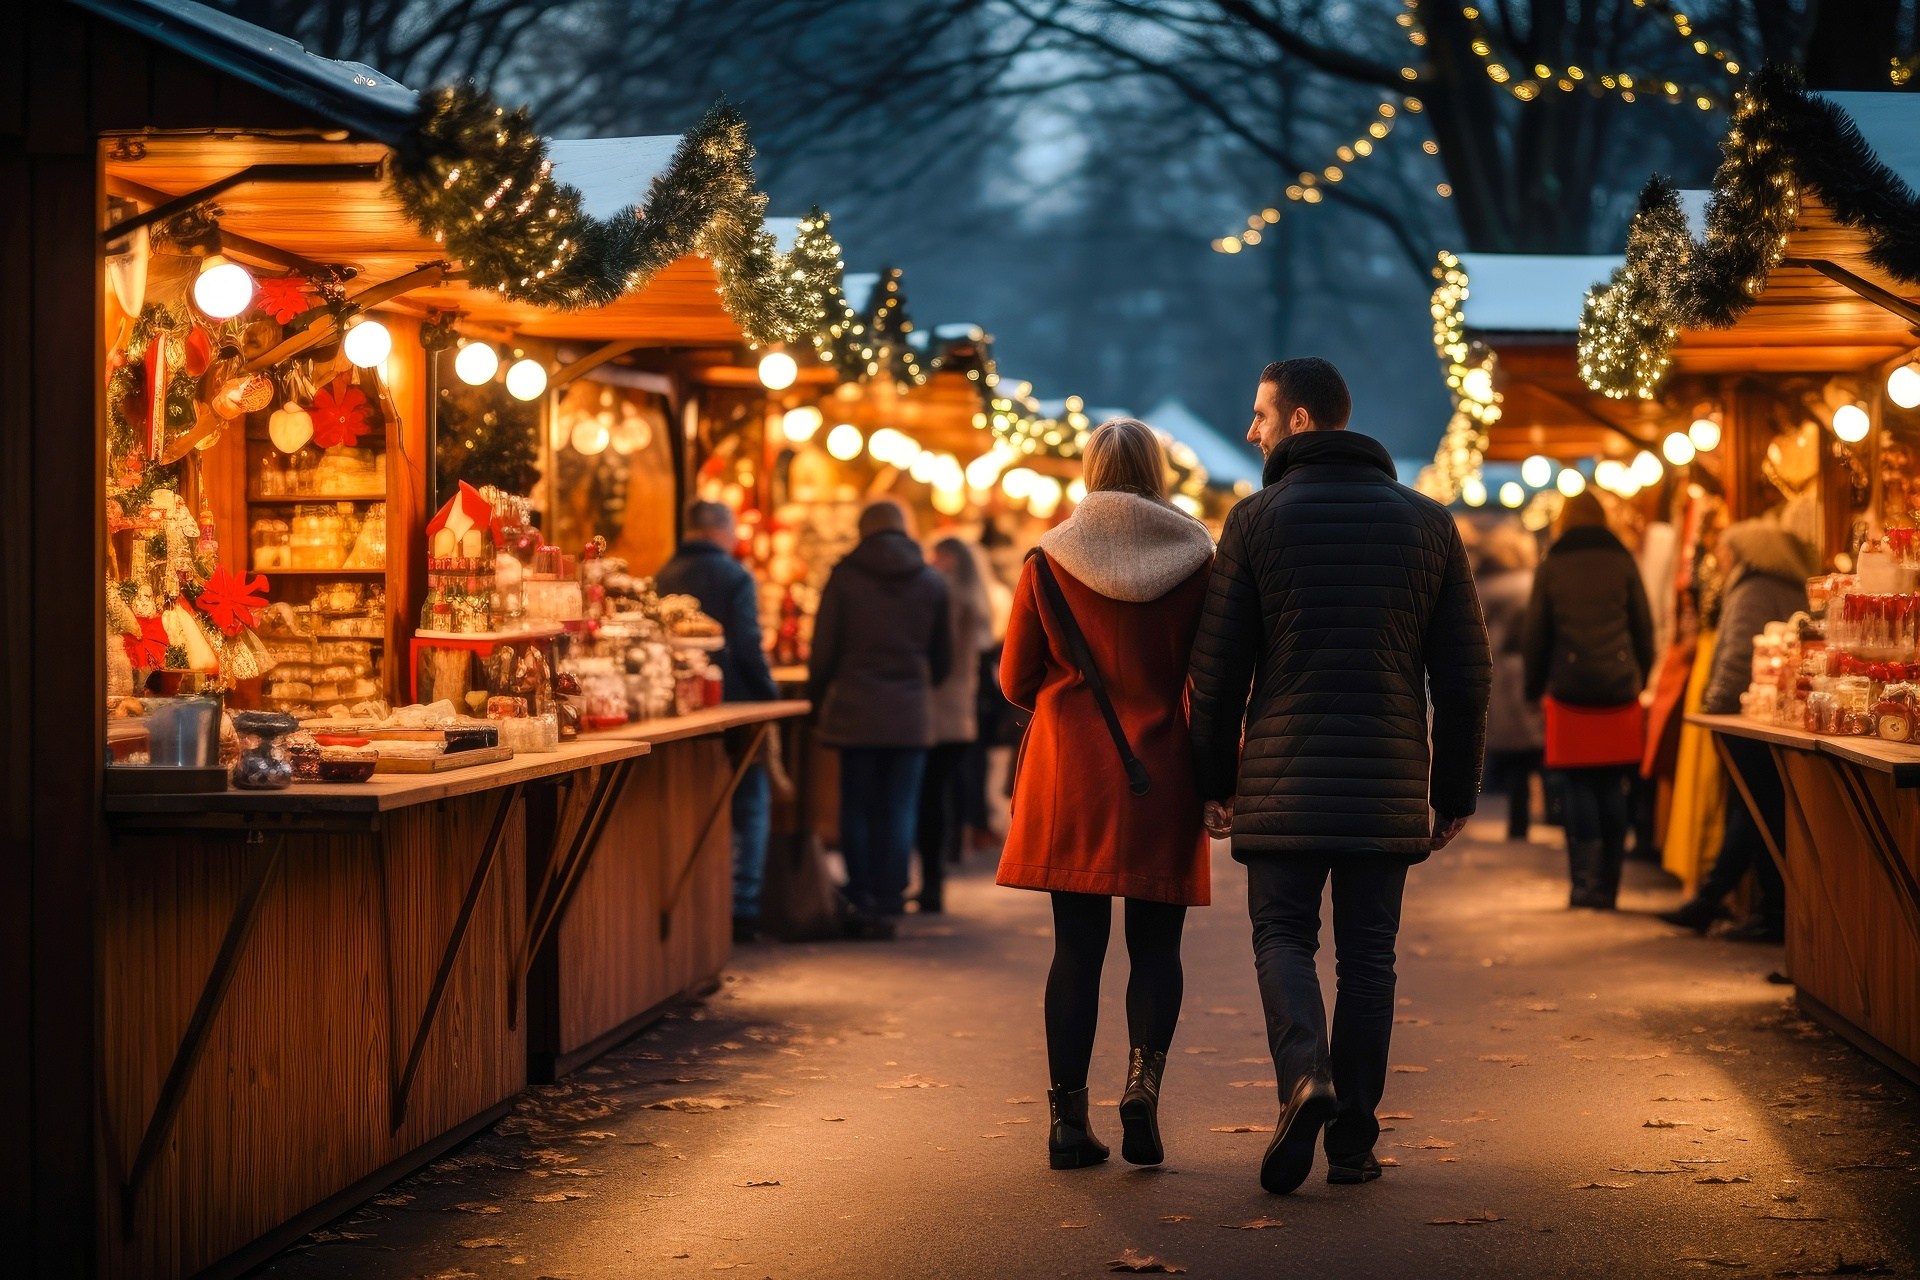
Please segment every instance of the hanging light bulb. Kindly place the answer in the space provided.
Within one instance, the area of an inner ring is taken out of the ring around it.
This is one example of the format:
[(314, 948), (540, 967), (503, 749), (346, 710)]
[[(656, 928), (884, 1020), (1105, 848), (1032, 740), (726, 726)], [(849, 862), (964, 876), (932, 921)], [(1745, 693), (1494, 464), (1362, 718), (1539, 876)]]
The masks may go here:
[(758, 365), (758, 376), (762, 386), (770, 390), (783, 390), (791, 386), (797, 378), (798, 365), (791, 356), (780, 350), (771, 350), (762, 357)]
[(489, 342), (468, 342), (459, 351), (454, 360), (456, 375), (466, 384), (476, 386), (486, 383), (496, 375), (499, 367), (499, 354)]
[(1555, 472), (1555, 465), (1552, 459), (1539, 455), (1532, 455), (1523, 462), (1521, 472), (1522, 479), (1528, 487), (1541, 488), (1552, 482)]
[(965, 479), (971, 488), (982, 490), (991, 488), (998, 478), (1010, 455), (997, 448), (972, 460), (965, 467)]
[(934, 477), (937, 456), (929, 451), (919, 450), (916, 445), (916, 451), (908, 463), (908, 471), (911, 478), (917, 483), (930, 484)]
[(597, 456), (607, 448), (611, 440), (611, 429), (601, 415), (581, 414), (571, 429), (569, 442), (575, 451), (585, 456)]
[(1890, 400), (1899, 407), (1909, 409), (1920, 407), (1920, 359), (1895, 368), (1889, 375), (1887, 382), (1887, 393)]
[(1067, 485), (1066, 495), (1069, 501), (1077, 506), (1085, 500), (1088, 492), (1084, 479), (1077, 477)]
[(1691, 422), (1687, 434), (1698, 453), (1711, 452), (1718, 447), (1722, 438), (1722, 429), (1719, 423), (1711, 418), (1703, 417)]
[(1676, 431), (1669, 434), (1665, 439), (1662, 446), (1662, 452), (1667, 461), (1675, 466), (1685, 466), (1692, 462), (1697, 451), (1689, 433)]
[(543, 364), (531, 358), (521, 358), (508, 367), (505, 378), (506, 387), (510, 394), (523, 401), (532, 401), (542, 397), (548, 385), (548, 374)]
[(388, 357), (392, 348), (392, 336), (382, 323), (375, 319), (368, 318), (360, 320), (346, 331), (342, 349), (349, 361), (357, 367), (368, 368), (378, 365)]
[(1864, 440), (1870, 431), (1871, 423), (1867, 414), (1858, 404), (1846, 404), (1838, 407), (1833, 413), (1832, 426), (1835, 435), (1844, 442), (1851, 444)]
[(1040, 478), (1038, 474), (1029, 468), (1021, 467), (1008, 470), (1000, 479), (1001, 487), (1008, 498), (1018, 501), (1025, 500), (1035, 491), (1035, 484)]
[(1609, 492), (1618, 493), (1627, 480), (1628, 468), (1617, 460), (1609, 458), (1596, 463), (1594, 474), (1594, 482), (1597, 487)]
[(1467, 506), (1476, 508), (1484, 506), (1488, 498), (1488, 492), (1483, 479), (1477, 475), (1466, 478), (1461, 484), (1461, 498)]
[(1511, 509), (1518, 509), (1525, 500), (1525, 491), (1522, 485), (1515, 482), (1509, 481), (1502, 484), (1499, 491), (1499, 499), (1502, 505)]
[(1491, 373), (1486, 367), (1482, 366), (1471, 369), (1463, 375), (1461, 386), (1462, 392), (1466, 397), (1480, 404), (1490, 404), (1493, 399), (1493, 381)]
[(851, 424), (842, 423), (837, 425), (828, 433), (826, 447), (829, 455), (840, 461), (851, 461), (859, 456), (865, 444), (864, 440), (859, 430)]
[(213, 319), (227, 319), (245, 312), (252, 299), (255, 288), (253, 277), (244, 267), (218, 254), (211, 254), (204, 259), (193, 287), (194, 302), (201, 312)]
[(803, 444), (811, 440), (823, 424), (823, 414), (817, 406), (805, 405), (788, 410), (782, 417), (782, 431), (788, 441), (797, 444)]
[(1585, 476), (1578, 470), (1571, 468), (1566, 468), (1560, 471), (1556, 481), (1556, 487), (1563, 496), (1570, 498), (1576, 496), (1585, 491), (1587, 484)]
[(1664, 473), (1664, 469), (1658, 457), (1646, 450), (1640, 450), (1629, 468), (1629, 473), (1636, 486), (1636, 491), (1658, 484)]

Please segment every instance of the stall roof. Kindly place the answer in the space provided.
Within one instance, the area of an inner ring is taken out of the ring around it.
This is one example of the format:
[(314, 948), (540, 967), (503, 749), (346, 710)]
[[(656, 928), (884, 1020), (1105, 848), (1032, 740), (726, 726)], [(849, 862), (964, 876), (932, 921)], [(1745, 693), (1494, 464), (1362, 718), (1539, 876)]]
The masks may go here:
[(1257, 486), (1262, 478), (1258, 451), (1245, 443), (1234, 444), (1227, 434), (1200, 418), (1179, 397), (1167, 397), (1144, 415), (1143, 421), (1192, 449), (1206, 473), (1210, 484), (1227, 489), (1241, 482)]
[(1559, 255), (1463, 253), (1458, 258), (1468, 277), (1468, 295), (1460, 309), (1468, 329), (1483, 333), (1563, 333), (1570, 336), (1577, 331), (1584, 296), (1595, 280), (1604, 278), (1625, 261), (1621, 255)]

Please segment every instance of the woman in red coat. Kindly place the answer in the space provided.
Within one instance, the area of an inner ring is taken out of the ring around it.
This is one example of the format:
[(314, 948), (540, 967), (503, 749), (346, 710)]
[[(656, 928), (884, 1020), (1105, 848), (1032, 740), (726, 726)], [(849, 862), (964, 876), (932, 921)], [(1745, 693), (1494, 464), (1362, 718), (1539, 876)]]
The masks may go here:
[[(1016, 589), (1001, 666), (1001, 685), (1010, 702), (1034, 712), (1018, 759), (1011, 826), (997, 874), (998, 884), (1051, 892), (1057, 944), (1046, 987), (1045, 1014), (1051, 1082), (1050, 1163), (1056, 1169), (1103, 1162), (1109, 1154), (1088, 1127), (1087, 1081), (1114, 896), (1126, 899), (1125, 930), (1131, 967), (1127, 998), (1131, 1061), (1121, 1105), (1124, 1159), (1154, 1165), (1164, 1158), (1157, 1125), (1158, 1090), (1182, 997), (1180, 942), (1186, 907), (1210, 902), (1207, 847), (1190, 755), (1185, 684), (1189, 657), (1208, 583), (1214, 546), (1203, 525), (1166, 502), (1164, 452), (1152, 428), (1128, 418), (1101, 423), (1086, 443), (1083, 472), (1088, 494), (1071, 517), (1042, 538)], [(1041, 574), (1049, 571), (1084, 639), (1132, 751), (1148, 774), (1148, 791), (1137, 795), (1094, 693), (1075, 663), (1071, 641)]]

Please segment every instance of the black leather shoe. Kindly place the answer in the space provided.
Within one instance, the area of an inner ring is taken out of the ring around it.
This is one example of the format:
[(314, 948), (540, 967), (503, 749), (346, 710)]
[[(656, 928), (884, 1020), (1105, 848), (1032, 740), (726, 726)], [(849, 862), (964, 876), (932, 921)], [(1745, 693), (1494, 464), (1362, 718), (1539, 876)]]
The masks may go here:
[(1328, 1183), (1336, 1185), (1354, 1185), (1372, 1181), (1381, 1177), (1381, 1166), (1371, 1152), (1358, 1157), (1328, 1155), (1329, 1168), (1327, 1178)]
[(1337, 1103), (1333, 1085), (1327, 1077), (1308, 1075), (1298, 1081), (1276, 1124), (1274, 1137), (1267, 1147), (1260, 1168), (1261, 1186), (1272, 1194), (1289, 1194), (1303, 1182), (1310, 1171), (1321, 1128), (1336, 1115)]
[(1122, 1155), (1127, 1162), (1137, 1165), (1159, 1165), (1165, 1158), (1157, 1120), (1157, 1105), (1166, 1059), (1165, 1053), (1135, 1046), (1131, 1052), (1127, 1084), (1118, 1106), (1123, 1127)]
[(1784, 943), (1784, 927), (1759, 916), (1752, 916), (1727, 930), (1720, 936), (1729, 941), (1775, 944)]
[(1050, 1166), (1054, 1169), (1071, 1169), (1085, 1167), (1107, 1161), (1110, 1149), (1091, 1134), (1088, 1112), (1088, 1089), (1073, 1090), (1049, 1089), (1048, 1096), (1051, 1123), (1049, 1141)]
[(735, 944), (751, 944), (759, 940), (759, 921), (757, 917), (746, 917), (734, 916), (732, 922), (732, 939)]
[(1698, 934), (1705, 934), (1715, 921), (1730, 918), (1730, 913), (1721, 903), (1692, 898), (1670, 911), (1656, 913), (1656, 918), (1673, 926), (1689, 929)]

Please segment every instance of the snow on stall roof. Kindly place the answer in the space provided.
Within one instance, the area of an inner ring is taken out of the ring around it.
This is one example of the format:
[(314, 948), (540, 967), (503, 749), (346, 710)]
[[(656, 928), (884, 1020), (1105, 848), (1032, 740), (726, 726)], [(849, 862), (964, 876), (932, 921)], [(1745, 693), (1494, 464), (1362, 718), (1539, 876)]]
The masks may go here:
[(1229, 436), (1200, 418), (1179, 397), (1167, 397), (1143, 416), (1143, 421), (1191, 448), (1207, 473), (1209, 483), (1218, 487), (1231, 487), (1241, 481), (1257, 486), (1262, 478), (1259, 451), (1251, 445), (1233, 443)]
[(1878, 92), (1828, 92), (1814, 95), (1831, 103), (1850, 117), (1876, 158), (1890, 169), (1912, 190), (1920, 193), (1920, 96), (1908, 93)]
[(583, 139), (550, 139), (546, 145), (555, 180), (572, 186), (581, 192), (583, 212), (597, 219), (612, 217), (644, 203), (654, 178), (666, 170), (681, 141), (680, 135)]
[(1572, 333), (1577, 330), (1586, 292), (1625, 262), (1622, 255), (1552, 255), (1464, 253), (1458, 256), (1468, 278), (1468, 295), (1461, 308), (1467, 328), (1484, 332), (1535, 332)]
[(161, 44), (385, 142), (396, 143), (409, 131), (417, 113), (417, 92), (365, 64), (330, 59), (311, 52), (295, 40), (194, 0), (71, 0), (81, 8), (118, 23)]

